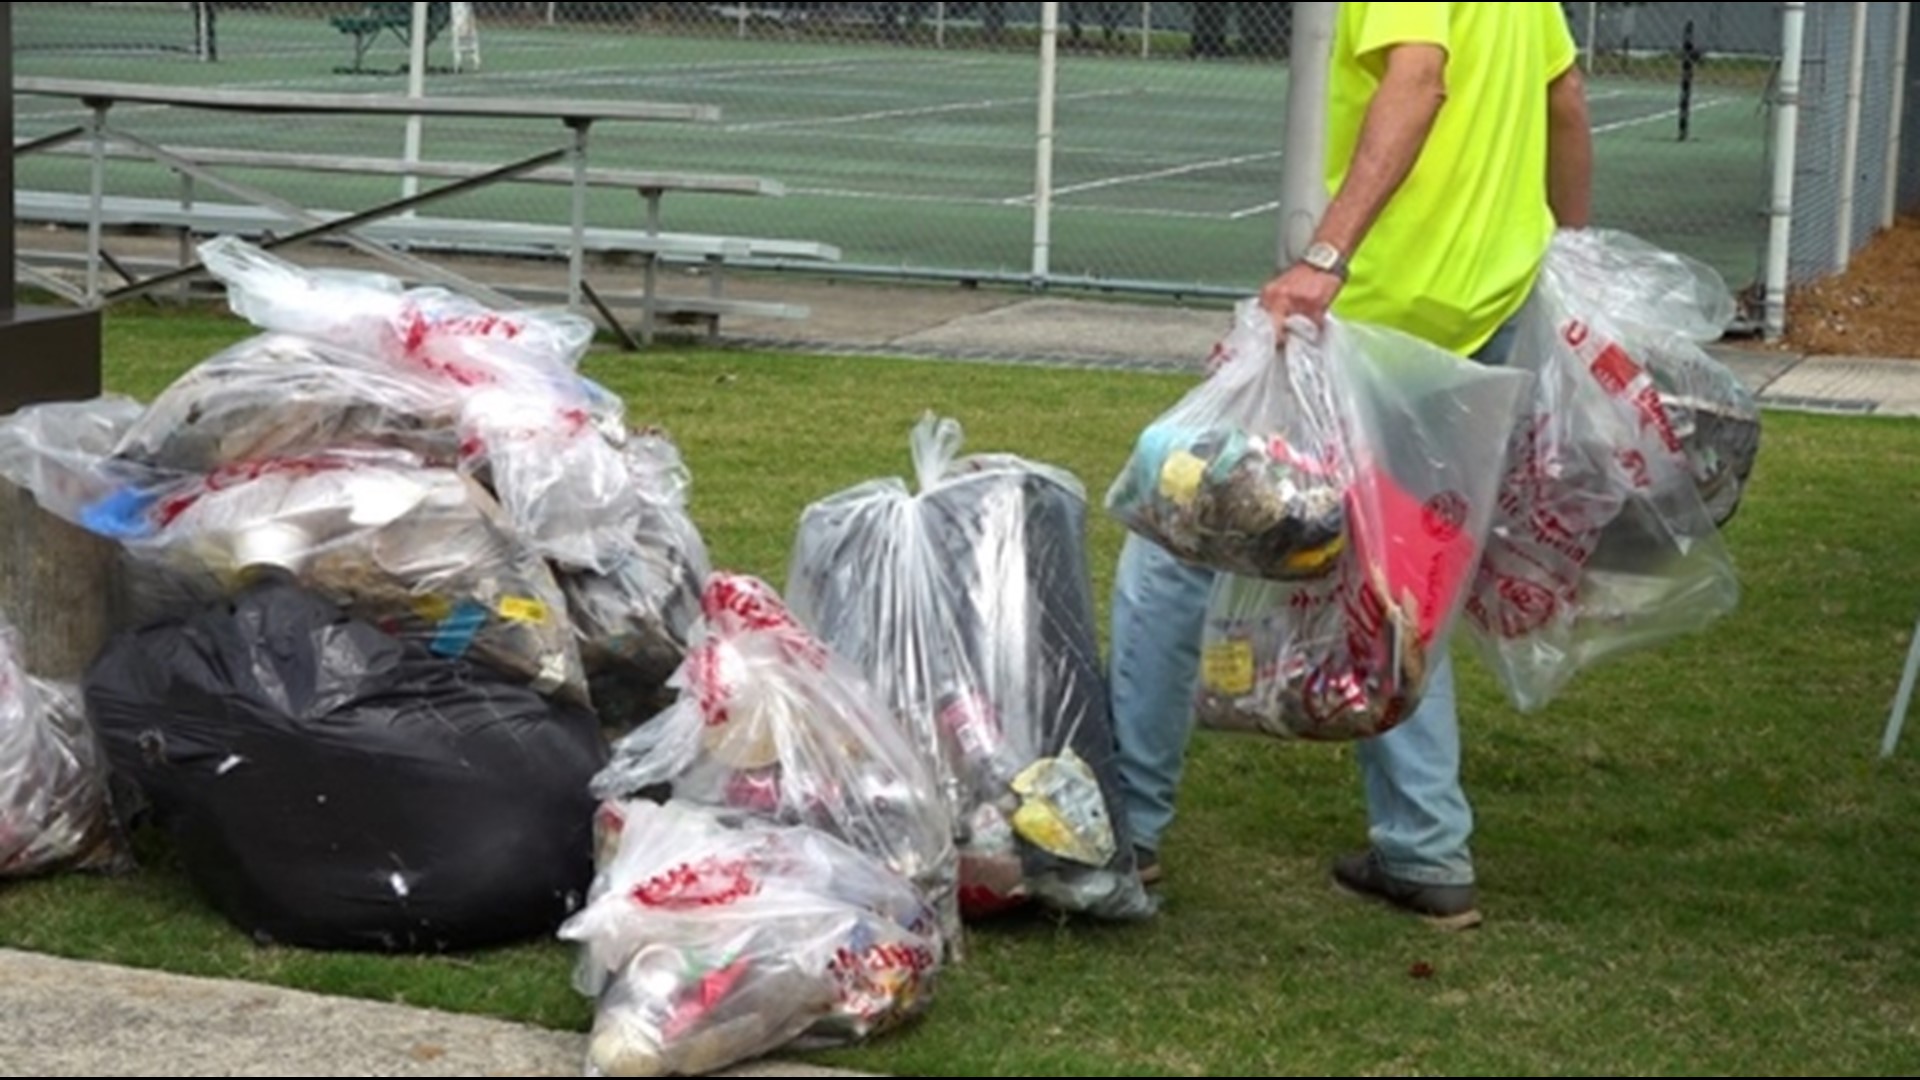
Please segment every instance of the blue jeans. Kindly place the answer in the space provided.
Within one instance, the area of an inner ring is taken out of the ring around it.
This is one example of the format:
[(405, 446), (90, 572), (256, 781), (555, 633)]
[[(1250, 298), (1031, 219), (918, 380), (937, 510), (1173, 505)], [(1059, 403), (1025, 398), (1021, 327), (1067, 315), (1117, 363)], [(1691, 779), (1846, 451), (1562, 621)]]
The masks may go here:
[[(1111, 605), (1110, 678), (1119, 774), (1125, 789), (1125, 810), (1135, 845), (1155, 851), (1174, 816), (1174, 803), (1194, 722), (1192, 709), (1213, 572), (1185, 564), (1149, 540), (1129, 532), (1118, 563)], [(1461, 749), (1451, 657), (1443, 656), (1431, 672), (1421, 704), (1407, 720), (1387, 733), (1355, 744), (1368, 810), (1370, 843), (1389, 873), (1402, 879), (1433, 884), (1472, 884), (1475, 874), (1469, 844), (1474, 818), (1460, 781)], [(1508, 323), (1473, 357), (1484, 364), (1504, 364), (1512, 347), (1515, 324)]]

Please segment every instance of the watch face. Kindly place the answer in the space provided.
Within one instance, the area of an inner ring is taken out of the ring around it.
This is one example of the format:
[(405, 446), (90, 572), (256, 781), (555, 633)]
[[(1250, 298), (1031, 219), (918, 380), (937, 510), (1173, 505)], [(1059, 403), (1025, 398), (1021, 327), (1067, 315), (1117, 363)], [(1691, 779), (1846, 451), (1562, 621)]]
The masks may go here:
[(1324, 272), (1339, 274), (1344, 277), (1342, 270), (1342, 259), (1339, 252), (1331, 245), (1324, 242), (1315, 242), (1310, 246), (1302, 257), (1302, 263)]

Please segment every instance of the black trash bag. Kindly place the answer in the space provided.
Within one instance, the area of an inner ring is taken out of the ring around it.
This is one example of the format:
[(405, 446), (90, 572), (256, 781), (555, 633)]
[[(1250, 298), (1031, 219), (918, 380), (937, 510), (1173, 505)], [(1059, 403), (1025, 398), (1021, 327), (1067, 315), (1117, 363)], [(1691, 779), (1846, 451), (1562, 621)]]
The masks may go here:
[(348, 616), (319, 596), (283, 579), (255, 584), (227, 603), (117, 637), (86, 674), (85, 699), (113, 767), (141, 789), (194, 884), (230, 921), (262, 942), (320, 949), (442, 953), (548, 936), (585, 901), (593, 876), (591, 779), (609, 759), (607, 745), (591, 712), (564, 706), (468, 661), (444, 658)]

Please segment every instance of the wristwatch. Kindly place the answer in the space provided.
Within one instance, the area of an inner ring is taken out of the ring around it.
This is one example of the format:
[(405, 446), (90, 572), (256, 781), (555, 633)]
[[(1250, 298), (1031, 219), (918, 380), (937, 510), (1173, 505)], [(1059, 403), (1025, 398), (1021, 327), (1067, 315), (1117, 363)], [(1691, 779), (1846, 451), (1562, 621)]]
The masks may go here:
[(1300, 262), (1315, 269), (1338, 276), (1343, 282), (1348, 279), (1349, 271), (1347, 261), (1337, 248), (1324, 241), (1315, 241), (1309, 246), (1301, 257)]

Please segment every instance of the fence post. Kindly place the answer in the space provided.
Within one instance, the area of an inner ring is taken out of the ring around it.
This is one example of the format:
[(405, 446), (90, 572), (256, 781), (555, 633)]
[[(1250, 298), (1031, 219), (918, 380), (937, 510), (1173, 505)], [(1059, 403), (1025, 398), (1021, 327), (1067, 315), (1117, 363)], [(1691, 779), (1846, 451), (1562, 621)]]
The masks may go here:
[(195, 26), (195, 54), (197, 59), (207, 63), (218, 62), (217, 34), (217, 4), (209, 2), (192, 4)]
[(1895, 33), (1890, 118), (1880, 225), (1882, 229), (1891, 227), (1895, 222), (1899, 200), (1900, 174), (1906, 103), (1905, 89), (1911, 27), (1911, 2), (1897, 4), (1897, 24)]
[(1852, 19), (1846, 106), (1835, 243), (1834, 266), (1836, 272), (1844, 272), (1850, 263), (1853, 246), (1852, 237), (1859, 182), (1861, 133), (1870, 4), (1861, 0), (1849, 5)]
[[(408, 95), (416, 100), (425, 96), (425, 72), (427, 61), (426, 41), (428, 34), (430, 4), (415, 3), (411, 5), (412, 23), (411, 30)], [(419, 113), (408, 114), (405, 127), (404, 158), (410, 169), (419, 163), (422, 143), (423, 119)], [(410, 198), (419, 193), (419, 176), (409, 171), (403, 178), (402, 185), (403, 196)], [(410, 207), (404, 214), (409, 217), (416, 216)]]
[(1325, 172), (1325, 136), (1331, 54), (1338, 4), (1326, 2), (1296, 2), (1290, 48), (1288, 101), (1282, 163), (1282, 191), (1277, 266), (1284, 267), (1296, 260), (1309, 244), (1327, 199)]
[[(14, 165), (11, 140), (9, 153), (0, 159), (0, 184), (5, 192), (6, 208), (4, 231), (0, 231), (0, 326), (10, 321), (16, 301), (14, 210)], [(9, 140), (13, 138), (12, 44), (11, 39), (12, 8), (10, 4), (0, 16), (0, 127), (8, 132)], [(0, 371), (0, 382), (5, 380), (5, 373)]]
[(1807, 3), (1787, 2), (1782, 5), (1782, 58), (1777, 88), (1778, 108), (1775, 117), (1775, 134), (1765, 298), (1764, 333), (1769, 340), (1776, 340), (1784, 334), (1793, 212), (1795, 172), (1798, 164), (1797, 145)]
[(1041, 5), (1041, 27), (1038, 117), (1036, 143), (1036, 163), (1031, 282), (1035, 288), (1044, 288), (1050, 273), (1050, 220), (1057, 70), (1057, 51), (1059, 2), (1048, 2)]
[(1585, 70), (1590, 76), (1594, 71), (1598, 40), (1598, 2), (1588, 2), (1587, 7), (1587, 19), (1586, 23), (1587, 33), (1585, 65)]

